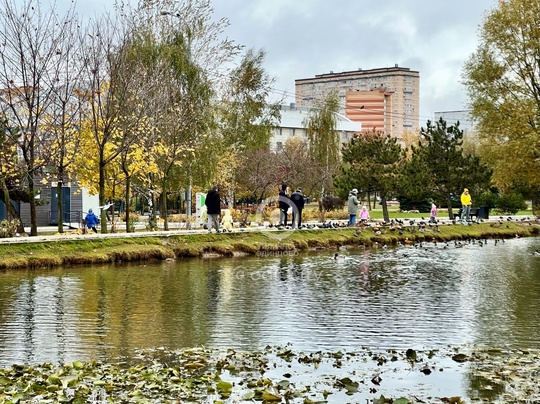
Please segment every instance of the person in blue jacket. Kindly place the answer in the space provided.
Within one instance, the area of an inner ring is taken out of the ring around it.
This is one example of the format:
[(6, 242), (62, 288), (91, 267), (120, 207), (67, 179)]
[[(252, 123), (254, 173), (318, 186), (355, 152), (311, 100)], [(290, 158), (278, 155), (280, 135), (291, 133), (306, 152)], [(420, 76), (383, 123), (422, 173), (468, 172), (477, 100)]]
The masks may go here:
[(96, 226), (99, 222), (98, 218), (93, 212), (92, 208), (90, 208), (85, 218), (86, 224), (88, 228), (93, 230), (96, 233), (98, 233), (98, 229), (97, 231)]

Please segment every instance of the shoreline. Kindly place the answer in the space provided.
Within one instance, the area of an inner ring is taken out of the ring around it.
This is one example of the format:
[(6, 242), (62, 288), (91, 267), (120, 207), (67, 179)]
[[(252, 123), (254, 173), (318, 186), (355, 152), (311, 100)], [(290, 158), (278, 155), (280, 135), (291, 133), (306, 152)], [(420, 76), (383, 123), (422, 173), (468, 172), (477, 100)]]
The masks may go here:
[(384, 226), (373, 223), (366, 226), (319, 229), (284, 230), (255, 228), (247, 229), (236, 229), (232, 232), (218, 234), (195, 230), (185, 231), (167, 231), (132, 233), (89, 234), (83, 235), (63, 234), (32, 237), (19, 237), (12, 239), (0, 239), (0, 270), (51, 268), (69, 265), (84, 265), (157, 260), (172, 260), (186, 258), (232, 257), (258, 255), (262, 257), (274, 255), (279, 252), (296, 252), (312, 250), (334, 250), (343, 246), (366, 248), (385, 246), (402, 246), (413, 245), (425, 242), (446, 242), (473, 239), (503, 239), (534, 236), (540, 235), (540, 223), (535, 221), (504, 221), (473, 224), (466, 226), (459, 224), (447, 224), (435, 226)]

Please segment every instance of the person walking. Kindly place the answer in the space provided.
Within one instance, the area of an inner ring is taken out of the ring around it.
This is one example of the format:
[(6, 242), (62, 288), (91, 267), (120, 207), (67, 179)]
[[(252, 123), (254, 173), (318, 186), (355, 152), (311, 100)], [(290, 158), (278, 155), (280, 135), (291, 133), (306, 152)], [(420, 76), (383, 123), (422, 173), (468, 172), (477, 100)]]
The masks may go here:
[(280, 215), (279, 224), (281, 226), (287, 226), (287, 218), (288, 210), (290, 207), (290, 199), (287, 194), (287, 184), (283, 183), (279, 192), (278, 202)]
[(355, 187), (349, 194), (348, 201), (348, 207), (349, 221), (347, 225), (352, 226), (356, 224), (356, 219), (358, 212), (358, 208), (359, 202), (357, 197), (358, 191)]
[(360, 213), (360, 221), (362, 222), (366, 222), (370, 220), (370, 216), (369, 211), (368, 211), (366, 206), (364, 205)]
[(467, 225), (470, 219), (470, 211), (472, 203), (471, 197), (467, 188), (463, 188), (465, 189), (461, 195), (462, 210), (461, 215), (461, 220), (462, 224)]
[(432, 223), (436, 223), (437, 209), (437, 208), (436, 204), (432, 203), (430, 213), (430, 218), (429, 222)]
[(304, 195), (303, 195), (301, 187), (298, 187), (296, 191), (292, 193), (290, 198), (293, 204), (294, 204), (293, 208), (292, 219), (292, 227), (295, 229), (300, 229), (301, 225), (302, 217), (302, 211), (304, 207), (305, 203)]
[(206, 196), (205, 205), (207, 209), (208, 221), (207, 228), (208, 226), (208, 233), (212, 233), (212, 226), (214, 225), (218, 234), (219, 232), (219, 217), (221, 213), (221, 204), (218, 185), (208, 191)]
[(99, 220), (97, 216), (94, 213), (92, 208), (91, 207), (88, 211), (87, 215), (85, 217), (85, 221), (87, 228), (92, 230), (96, 233), (98, 233), (98, 231), (96, 228), (97, 224), (99, 224)]

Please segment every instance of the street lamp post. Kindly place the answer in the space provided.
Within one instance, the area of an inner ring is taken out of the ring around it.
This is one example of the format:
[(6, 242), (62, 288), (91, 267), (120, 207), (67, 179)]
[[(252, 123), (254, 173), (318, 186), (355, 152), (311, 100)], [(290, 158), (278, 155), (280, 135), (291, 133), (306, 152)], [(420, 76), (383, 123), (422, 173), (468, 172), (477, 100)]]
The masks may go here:
[[(186, 191), (186, 217), (189, 218), (192, 216), (192, 190), (191, 167), (191, 162), (189, 165), (188, 179), (188, 183)], [(188, 28), (187, 37), (187, 52), (188, 64), (191, 65), (191, 33)], [(164, 16), (171, 16), (176, 17), (180, 19), (181, 17), (180, 13), (175, 13), (168, 11), (161, 11), (160, 14)]]

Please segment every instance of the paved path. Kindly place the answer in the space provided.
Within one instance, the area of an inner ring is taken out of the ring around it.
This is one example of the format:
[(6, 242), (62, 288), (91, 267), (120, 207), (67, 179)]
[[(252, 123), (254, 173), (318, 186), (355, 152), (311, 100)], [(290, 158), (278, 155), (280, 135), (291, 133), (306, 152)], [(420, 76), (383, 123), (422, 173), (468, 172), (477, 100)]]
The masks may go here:
[[(208, 231), (202, 228), (189, 230), (182, 228), (175, 227), (176, 223), (172, 223), (168, 231), (163, 230), (153, 231), (144, 231), (138, 230), (134, 233), (127, 233), (121, 228), (121, 232), (104, 234), (91, 232), (87, 234), (79, 234), (73, 230), (67, 230), (62, 234), (57, 234), (39, 235), (45, 233), (53, 233), (57, 231), (57, 226), (43, 227), (38, 227), (38, 235), (34, 237), (21, 236), (10, 238), (0, 238), (0, 244), (24, 243), (35, 242), (52, 242), (62, 240), (84, 240), (100, 238), (115, 238), (138, 237), (153, 237), (151, 236), (164, 237), (177, 235), (204, 234)], [(252, 226), (247, 228), (241, 228), (235, 227), (234, 232), (267, 231), (279, 231), (275, 228), (269, 228), (261, 226)], [(532, 216), (511, 216), (512, 221), (521, 221), (532, 220), (536, 219)], [(415, 221), (416, 224), (423, 219), (412, 218), (410, 219), (401, 219), (407, 226), (410, 221)], [(495, 222), (501, 220), (501, 216), (492, 216), (485, 222)], [(445, 225), (453, 223), (448, 219), (440, 219), (440, 224)], [(334, 222), (346, 223), (346, 220), (328, 220)], [(506, 221), (509, 216), (502, 216), (502, 220)], [(307, 224), (315, 224), (320, 222), (309, 222)], [(374, 224), (379, 220), (373, 220)], [(29, 231), (29, 227), (25, 230)]]

